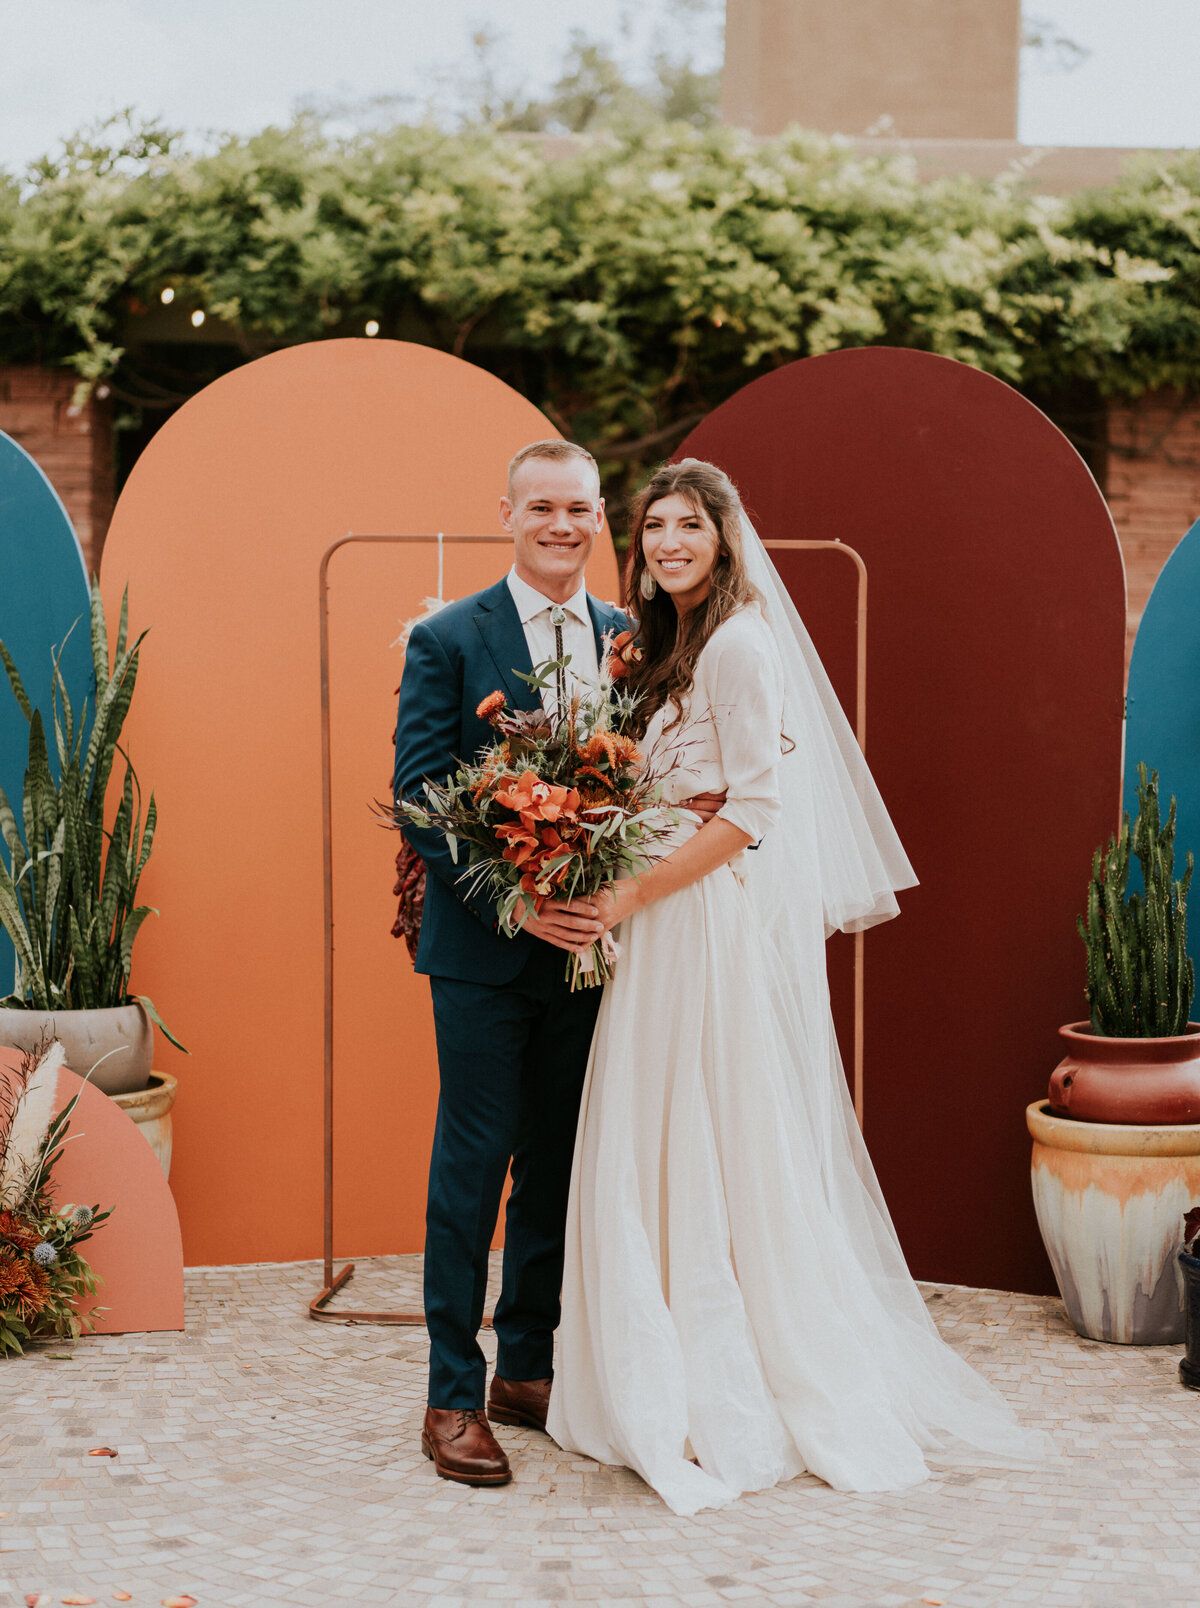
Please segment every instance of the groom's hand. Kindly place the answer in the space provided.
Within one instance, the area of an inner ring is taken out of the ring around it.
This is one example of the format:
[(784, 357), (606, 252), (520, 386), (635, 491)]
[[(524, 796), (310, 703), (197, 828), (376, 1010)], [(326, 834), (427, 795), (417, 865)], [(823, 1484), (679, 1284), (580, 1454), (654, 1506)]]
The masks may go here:
[(704, 824), (716, 816), (727, 800), (727, 791), (716, 793), (707, 793), (696, 795), (682, 801), (680, 807), (698, 815)]
[(524, 924), (524, 930), (558, 948), (574, 952), (584, 949), (605, 930), (594, 904), (586, 900), (557, 900), (546, 902), (539, 916), (529, 916)]

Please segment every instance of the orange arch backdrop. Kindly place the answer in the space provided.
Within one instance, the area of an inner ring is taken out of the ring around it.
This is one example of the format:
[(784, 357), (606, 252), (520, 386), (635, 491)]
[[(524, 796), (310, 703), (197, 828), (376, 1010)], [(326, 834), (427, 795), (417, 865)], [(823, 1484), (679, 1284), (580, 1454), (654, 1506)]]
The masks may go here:
[[(323, 951), (317, 573), (321, 553), (346, 532), (496, 533), (506, 460), (525, 442), (559, 434), (541, 413), (508, 387), (468, 363), (411, 343), (341, 339), (290, 349), (254, 362), (209, 386), (168, 421), (140, 459), (120, 499), (103, 555), (102, 584), (112, 619), (128, 579), (133, 629), (150, 626), (127, 733), (134, 766), (157, 795), (161, 826), (145, 881), (146, 900), (160, 909), (138, 938), (135, 979), (193, 1054), (184, 1058), (159, 1037), (158, 1063), (180, 1076), (173, 1181), (189, 1264), (315, 1257), (321, 1244)], [(436, 1071), (427, 981), (414, 977), (402, 944), (390, 936), (395, 839), (370, 817), (369, 801), (389, 793), (400, 626), (436, 588), (436, 553), (426, 548), (343, 548), (330, 563), (330, 614), (336, 963), (337, 1255), (420, 1250), (425, 1177), (436, 1099)], [(444, 595), (458, 598), (499, 578), (510, 565), (509, 548), (447, 548)], [(587, 579), (598, 596), (616, 597), (617, 568), (610, 541), (602, 540)]]

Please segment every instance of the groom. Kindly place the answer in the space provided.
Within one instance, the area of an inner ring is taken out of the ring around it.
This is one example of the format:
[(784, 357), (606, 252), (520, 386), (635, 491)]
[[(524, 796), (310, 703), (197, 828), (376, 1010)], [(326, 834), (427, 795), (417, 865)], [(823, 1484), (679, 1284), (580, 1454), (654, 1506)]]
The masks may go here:
[[(559, 1321), (566, 1210), (580, 1096), (601, 989), (568, 990), (566, 953), (602, 931), (586, 901), (548, 903), (514, 938), (500, 934), (493, 902), (464, 885), (442, 832), (404, 827), (429, 870), (415, 970), (430, 975), (440, 1079), (439, 1105), (429, 1173), (425, 1252), (425, 1311), (430, 1340), (430, 1380), (421, 1445), (440, 1476), (470, 1485), (504, 1485), (512, 1474), (487, 1420), (544, 1428), (551, 1384), (554, 1331)], [(596, 680), (604, 635), (627, 628), (624, 614), (586, 594), (583, 575), (604, 519), (597, 463), (584, 448), (552, 439), (525, 446), (512, 460), (499, 517), (514, 539), (514, 564), (507, 578), (413, 626), (408, 645), (399, 702), (394, 783), (396, 796), (419, 801), (423, 779), (441, 780), (492, 742), (494, 733), (475, 711), (491, 691), (504, 690), (512, 709), (554, 708), (559, 690), (552, 681), (540, 695), (518, 678), (536, 663), (569, 655), (565, 693), (570, 698), (575, 676)], [(494, 1316), (498, 1360), (484, 1411), (485, 1361), (477, 1337), (483, 1314), (488, 1252), (510, 1163), (513, 1181), (506, 1216), (502, 1287)], [(697, 798), (688, 805), (711, 815), (721, 802)]]

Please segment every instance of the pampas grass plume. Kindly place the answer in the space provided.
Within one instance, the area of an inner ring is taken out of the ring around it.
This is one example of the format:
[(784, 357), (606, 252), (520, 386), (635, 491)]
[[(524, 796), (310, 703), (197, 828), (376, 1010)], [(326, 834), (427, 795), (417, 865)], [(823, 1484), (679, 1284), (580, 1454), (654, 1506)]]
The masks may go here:
[(0, 1176), (0, 1206), (16, 1204), (15, 1197), (35, 1167), (38, 1155), (54, 1114), (54, 1100), (59, 1072), (66, 1061), (63, 1045), (55, 1039), (41, 1059), (15, 1109), (9, 1140)]

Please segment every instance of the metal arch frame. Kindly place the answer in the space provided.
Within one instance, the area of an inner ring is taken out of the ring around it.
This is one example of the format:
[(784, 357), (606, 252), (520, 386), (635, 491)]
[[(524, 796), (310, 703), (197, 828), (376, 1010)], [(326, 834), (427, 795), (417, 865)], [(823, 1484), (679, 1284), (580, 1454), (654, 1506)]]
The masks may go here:
[[(352, 1277), (356, 1266), (351, 1260), (335, 1275), (333, 1243), (334, 1215), (333, 1197), (334, 1149), (333, 1098), (334, 960), (331, 736), (329, 640), (329, 566), (334, 553), (349, 545), (409, 545), (422, 544), (479, 545), (512, 543), (510, 535), (368, 534), (349, 533), (328, 546), (320, 560), (318, 582), (320, 653), (324, 931), (323, 1240), (323, 1287), (308, 1305), (311, 1318), (331, 1322), (422, 1327), (426, 1319), (423, 1311), (414, 1309), (389, 1311), (327, 1310), (328, 1303)], [(867, 567), (858, 551), (837, 540), (782, 540), (765, 540), (765, 547), (776, 550), (833, 550), (847, 555), (857, 568), (856, 740), (866, 754)], [(854, 1107), (861, 1128), (863, 1121), (863, 1092), (864, 932), (854, 934)], [(490, 1326), (490, 1316), (485, 1316), (483, 1326)]]

